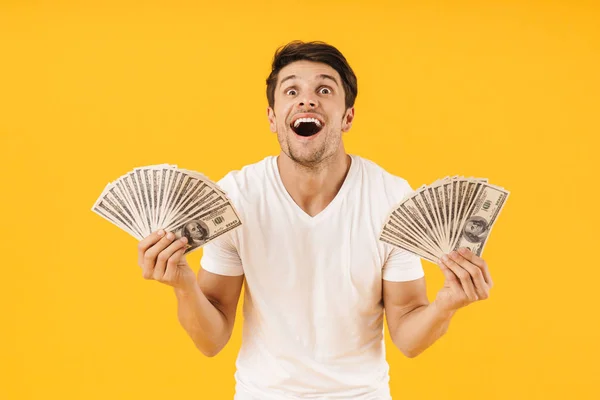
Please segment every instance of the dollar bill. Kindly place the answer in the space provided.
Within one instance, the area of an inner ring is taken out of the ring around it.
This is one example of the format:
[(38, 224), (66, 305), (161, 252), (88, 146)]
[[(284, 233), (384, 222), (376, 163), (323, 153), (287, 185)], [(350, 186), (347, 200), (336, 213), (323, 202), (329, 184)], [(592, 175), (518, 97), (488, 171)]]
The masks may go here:
[(188, 237), (189, 242), (186, 254), (200, 247), (224, 233), (238, 228), (242, 224), (239, 214), (223, 189), (199, 172), (180, 168), (173, 164), (157, 164), (136, 167), (106, 185), (92, 206), (92, 211), (121, 229), (138, 240), (142, 240), (156, 230), (161, 229), (176, 232), (176, 235)]
[(392, 234), (397, 231), (411, 238), (420, 244), (421, 246), (434, 254), (441, 252), (439, 245), (425, 233), (425, 226), (419, 222), (421, 221), (412, 221), (410, 216), (401, 208), (398, 209), (393, 211), (389, 217), (390, 219), (385, 227), (389, 231), (387, 232)]
[(105, 187), (101, 194), (92, 207), (92, 211), (117, 226), (137, 239), (141, 241), (142, 234), (136, 231), (132, 226), (131, 222), (128, 218), (123, 216), (121, 212), (113, 207), (114, 203), (107, 199), (110, 190), (113, 184), (108, 183)]
[(381, 233), (380, 240), (387, 243), (399, 248), (403, 249), (433, 263), (435, 263), (438, 256), (418, 246), (420, 245), (410, 240), (403, 240), (395, 236), (389, 235), (385, 231)]
[(206, 211), (190, 219), (176, 227), (174, 231), (176, 238), (180, 238), (186, 236), (188, 240), (184, 254), (187, 254), (201, 247), (208, 242), (242, 225), (241, 220), (230, 203), (223, 203)]
[(381, 230), (379, 239), (384, 242), (406, 250), (432, 262), (436, 262), (445, 254), (462, 247), (467, 247), (480, 256), (492, 229), (510, 193), (505, 188), (490, 184), (487, 178), (468, 177), (456, 175), (439, 179), (428, 185), (423, 185), (404, 196), (390, 211)]
[(476, 200), (472, 203), (464, 220), (459, 227), (458, 232), (459, 233), (452, 248), (454, 250), (463, 247), (470, 249), (476, 256), (481, 256), (486, 243), (493, 227), (509, 196), (509, 192), (500, 188), (487, 185), (485, 183)]

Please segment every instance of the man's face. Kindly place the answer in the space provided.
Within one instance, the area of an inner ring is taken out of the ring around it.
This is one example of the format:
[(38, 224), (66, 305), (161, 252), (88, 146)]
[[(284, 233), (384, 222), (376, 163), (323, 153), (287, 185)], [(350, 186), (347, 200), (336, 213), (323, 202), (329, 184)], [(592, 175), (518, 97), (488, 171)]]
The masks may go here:
[(190, 223), (192, 224), (188, 225), (188, 230), (192, 239), (201, 239), (202, 235), (202, 232), (198, 223)]
[[(342, 133), (349, 130), (354, 114), (354, 108), (345, 110), (345, 95), (340, 76), (336, 70), (326, 64), (302, 60), (289, 64), (280, 70), (274, 96), (274, 109), (268, 107), (268, 114), (271, 131), (277, 133), (279, 143), (283, 152), (294, 161), (306, 166), (313, 166), (333, 155), (342, 149), (341, 139)], [(297, 123), (299, 117), (306, 118), (303, 122)], [(315, 124), (314, 119), (319, 120)]]
[(466, 229), (467, 232), (476, 235), (480, 234), (483, 230), (483, 224), (478, 221), (472, 221), (467, 224)]

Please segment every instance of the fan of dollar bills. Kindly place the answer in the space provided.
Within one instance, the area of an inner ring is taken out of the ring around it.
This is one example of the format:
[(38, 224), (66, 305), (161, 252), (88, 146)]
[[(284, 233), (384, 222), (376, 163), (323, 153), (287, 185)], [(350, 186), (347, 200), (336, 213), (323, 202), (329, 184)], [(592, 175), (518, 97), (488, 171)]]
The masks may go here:
[(501, 187), (489, 184), (486, 178), (466, 178), (461, 175), (438, 180), (429, 185), (424, 185), (407, 195), (391, 210), (381, 231), (379, 240), (403, 249), (431, 262), (435, 263), (444, 255), (463, 247), (469, 248), (474, 254), (481, 256), (492, 229), (509, 195), (508, 191)]
[(94, 212), (120, 228), (138, 240), (142, 239), (158, 229), (174, 232), (177, 239), (186, 236), (188, 240), (185, 255), (197, 249), (221, 235), (237, 228), (242, 224), (238, 214), (223, 190), (205, 176), (197, 172), (178, 168), (176, 165), (162, 164), (135, 168), (115, 181), (107, 184), (92, 208)]

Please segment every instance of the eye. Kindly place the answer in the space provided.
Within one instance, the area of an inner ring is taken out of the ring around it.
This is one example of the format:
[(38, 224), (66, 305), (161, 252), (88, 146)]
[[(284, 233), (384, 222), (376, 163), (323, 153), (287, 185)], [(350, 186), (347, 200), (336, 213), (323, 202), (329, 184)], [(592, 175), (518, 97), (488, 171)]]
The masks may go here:
[(290, 92), (295, 92), (291, 95), (295, 95), (296, 94), (296, 90), (294, 89), (288, 89), (290, 90), (286, 91), (286, 94), (290, 94)]
[[(326, 87), (324, 87), (320, 89), (320, 92), (323, 94), (330, 94), (332, 93), (330, 89)], [(324, 90), (328, 92), (324, 93), (323, 92)]]

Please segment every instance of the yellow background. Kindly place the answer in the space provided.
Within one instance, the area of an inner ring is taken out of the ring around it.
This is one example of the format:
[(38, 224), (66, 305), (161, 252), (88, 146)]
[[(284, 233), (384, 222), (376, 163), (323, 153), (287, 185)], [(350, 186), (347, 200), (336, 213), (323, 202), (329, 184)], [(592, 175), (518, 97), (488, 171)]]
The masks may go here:
[[(2, 1), (0, 8), (0, 85), (1, 261), (0, 399), (232, 399), (234, 363), (240, 343), (240, 318), (229, 346), (215, 358), (203, 358), (177, 323), (174, 292), (167, 285), (143, 280), (136, 262), (136, 241), (89, 210), (106, 184), (136, 166), (167, 162), (199, 171), (213, 179), (279, 151), (275, 135), (267, 129), (265, 83), (274, 49), (292, 39), (324, 40), (340, 48), (357, 74), (359, 85), (355, 124), (345, 138), (348, 151), (369, 158), (417, 187), (448, 175), (482, 176), (512, 192), (484, 252), (496, 284), (489, 299), (459, 311), (446, 336), (416, 359), (406, 359), (387, 338), (393, 399), (593, 399), (600, 395), (597, 384), (600, 330), (598, 323), (598, 157), (600, 70), (600, 5), (591, 1), (482, 2), (274, 1), (237, 2), (200, 2), (128, 3), (36, 1)], [(424, 261), (431, 300), (443, 282), (437, 266)], [(195, 270), (199, 269), (200, 250), (188, 257)]]

